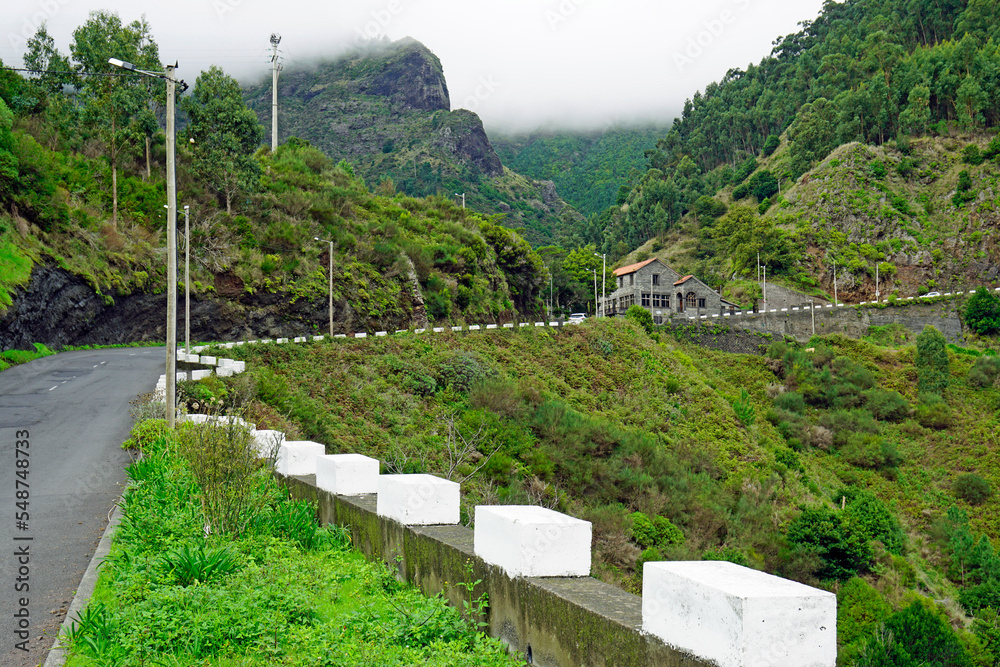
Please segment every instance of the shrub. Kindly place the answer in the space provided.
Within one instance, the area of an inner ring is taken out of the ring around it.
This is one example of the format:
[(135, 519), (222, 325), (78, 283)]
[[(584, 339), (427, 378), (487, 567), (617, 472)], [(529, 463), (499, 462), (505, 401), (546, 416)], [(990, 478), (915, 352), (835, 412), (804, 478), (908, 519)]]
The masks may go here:
[(647, 549), (654, 547), (660, 547), (683, 543), (684, 539), (682, 531), (664, 517), (655, 515), (651, 518), (642, 512), (635, 512), (630, 515), (632, 523), (632, 538), (638, 545)]
[(892, 634), (894, 649), (892, 661), (874, 663), (888, 666), (919, 665), (924, 664), (945, 667), (971, 667), (972, 663), (957, 636), (942, 616), (932, 611), (920, 602), (915, 602), (907, 608), (890, 616), (885, 622), (885, 627)]
[(896, 468), (902, 462), (902, 458), (894, 444), (875, 435), (869, 434), (851, 434), (846, 445), (841, 449), (841, 456), (847, 461), (855, 466), (872, 470), (882, 470)]
[(903, 396), (894, 390), (887, 390), (879, 388), (874, 388), (863, 392), (865, 406), (878, 421), (900, 422), (910, 414), (910, 405)]
[(870, 491), (854, 488), (849, 488), (834, 496), (835, 502), (842, 498), (845, 503), (844, 518), (869, 539), (880, 541), (888, 552), (897, 555), (902, 555), (904, 547), (904, 535), (901, 525), (887, 505)]
[(1000, 299), (995, 294), (984, 287), (979, 287), (973, 296), (968, 299), (963, 315), (964, 321), (972, 330), (981, 335), (986, 335), (1000, 332)]
[(626, 319), (635, 323), (644, 329), (648, 333), (652, 333), (654, 329), (653, 319), (650, 311), (638, 305), (633, 305), (626, 311)]
[(122, 443), (122, 449), (136, 449), (143, 451), (158, 441), (166, 437), (167, 432), (166, 419), (146, 419), (135, 424), (132, 428), (129, 434), (129, 438)]
[(987, 480), (974, 473), (964, 473), (956, 478), (953, 484), (953, 490), (956, 495), (972, 505), (980, 505), (986, 501), (991, 495), (992, 491), (991, 486)]
[(933, 326), (927, 325), (917, 338), (916, 345), (917, 349), (915, 363), (918, 374), (918, 391), (922, 393), (926, 392), (942, 395), (948, 386), (950, 366), (944, 336)]
[(457, 391), (466, 392), (476, 383), (491, 377), (495, 374), (492, 370), (480, 356), (472, 352), (459, 351), (454, 353), (440, 362), (437, 369), (437, 381), (442, 386), (450, 386)]
[(863, 579), (854, 577), (841, 587), (837, 594), (837, 629), (841, 645), (848, 645), (871, 634), (873, 629), (892, 613), (892, 607), (880, 593)]
[(843, 521), (841, 515), (828, 507), (805, 508), (801, 514), (790, 523), (787, 534), (789, 543), (803, 550), (817, 554), (823, 562), (823, 566), (817, 574), (820, 578), (846, 580), (868, 569), (874, 556), (871, 548), (864, 536), (859, 534)]
[[(930, 404), (924, 403), (918, 404), (915, 409), (914, 416), (916, 420), (921, 426), (938, 430), (942, 430), (948, 428), (952, 422), (952, 416), (950, 407), (942, 400)], [(937, 396), (934, 394), (926, 394), (930, 396)]]
[(985, 388), (993, 386), (1000, 375), (1000, 357), (983, 355), (977, 358), (975, 363), (968, 375), (968, 381), (973, 386), (981, 388)]
[(801, 415), (805, 413), (806, 405), (805, 401), (801, 393), (797, 392), (785, 392), (778, 396), (774, 402), (775, 407), (784, 410)]
[(184, 587), (197, 583), (204, 583), (215, 577), (223, 576), (235, 570), (237, 566), (235, 554), (228, 548), (209, 548), (203, 543), (195, 544), (188, 542), (161, 556), (159, 561), (161, 566), (165, 568), (174, 579), (177, 585)]

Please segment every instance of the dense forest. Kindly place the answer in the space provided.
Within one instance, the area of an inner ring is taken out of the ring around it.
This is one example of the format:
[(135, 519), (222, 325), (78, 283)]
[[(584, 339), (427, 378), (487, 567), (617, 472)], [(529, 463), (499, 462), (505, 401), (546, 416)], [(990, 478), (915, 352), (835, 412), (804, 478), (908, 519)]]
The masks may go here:
[[(964, 137), (970, 144), (997, 125), (1000, 106), (1000, 56), (997, 51), (997, 3), (988, 0), (933, 2), (918, 0), (855, 0), (843, 3), (827, 2), (816, 21), (802, 23), (800, 32), (775, 39), (772, 53), (757, 65), (734, 69), (686, 101), (682, 115), (647, 154), (647, 170), (629, 192), (623, 192), (614, 206), (591, 217), (583, 238), (616, 260), (657, 236), (663, 242), (687, 220), (697, 225), (684, 234), (698, 236), (697, 222), (711, 222), (726, 214), (728, 202), (750, 197), (763, 215), (783, 193), (838, 146), (853, 142), (899, 150), (899, 159), (907, 158), (911, 142), (922, 137)], [(777, 275), (795, 273), (805, 251), (782, 242), (780, 230), (772, 234), (777, 242), (764, 250)], [(696, 256), (709, 262), (688, 267), (703, 274), (730, 270), (718, 248), (703, 243)], [(972, 156), (972, 165), (991, 159), (997, 151), (987, 150)], [(766, 160), (780, 148), (781, 159), (773, 165)], [(913, 170), (913, 158), (901, 168)]]

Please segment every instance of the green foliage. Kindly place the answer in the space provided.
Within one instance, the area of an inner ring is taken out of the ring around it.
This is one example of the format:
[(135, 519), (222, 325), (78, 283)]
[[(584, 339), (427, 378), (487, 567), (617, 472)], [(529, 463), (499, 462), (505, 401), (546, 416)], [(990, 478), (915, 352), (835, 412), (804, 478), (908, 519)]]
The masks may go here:
[(770, 134), (766, 139), (762, 148), (762, 152), (765, 157), (771, 156), (780, 144), (780, 138), (774, 134)]
[(1000, 377), (1000, 357), (983, 355), (977, 358), (973, 366), (968, 375), (968, 380), (971, 386), (981, 388), (986, 388), (994, 386), (998, 377)]
[(684, 536), (681, 530), (664, 517), (656, 515), (651, 518), (641, 512), (635, 512), (630, 515), (632, 526), (632, 539), (641, 547), (646, 549), (653, 548), (660, 548), (671, 545), (684, 543)]
[(899, 422), (910, 415), (910, 407), (908, 402), (899, 392), (876, 387), (865, 391), (862, 394), (865, 407), (878, 420), (884, 421)]
[(918, 373), (918, 391), (943, 395), (949, 384), (950, 363), (945, 345), (946, 341), (941, 333), (931, 325), (927, 325), (916, 340), (916, 358), (915, 363)]
[(626, 313), (626, 319), (635, 323), (648, 333), (653, 333), (654, 329), (654, 325), (651, 312), (647, 309), (639, 305), (631, 305)]
[(893, 611), (891, 606), (885, 598), (863, 578), (853, 577), (837, 590), (837, 614), (838, 642), (842, 647), (839, 652), (853, 655), (857, 649), (851, 645), (872, 635), (874, 631)]
[(159, 563), (175, 581), (177, 585), (184, 587), (200, 583), (206, 583), (216, 577), (223, 577), (237, 569), (237, 561), (234, 553), (229, 547), (211, 548), (200, 542), (186, 542), (159, 557)]
[(167, 433), (166, 419), (145, 419), (134, 424), (130, 432), (127, 440), (122, 443), (122, 448), (127, 449), (135, 449), (143, 451), (155, 443), (165, 438)]
[(457, 352), (441, 360), (437, 368), (437, 383), (443, 387), (449, 386), (460, 392), (468, 392), (474, 385), (495, 375), (495, 371), (477, 354), (468, 352)]
[(845, 504), (843, 519), (868, 539), (881, 542), (889, 553), (902, 555), (904, 548), (904, 534), (899, 521), (887, 505), (870, 491), (856, 488), (847, 488), (833, 497), (835, 502), (842, 500)]
[(941, 615), (927, 608), (924, 603), (917, 601), (906, 608), (889, 616), (884, 622), (885, 633), (877, 633), (863, 646), (856, 664), (868, 666), (907, 667), (930, 664), (946, 667), (971, 667), (972, 663), (958, 638)]
[(824, 564), (817, 573), (820, 578), (846, 580), (868, 570), (872, 563), (873, 553), (865, 535), (859, 531), (839, 513), (827, 507), (805, 508), (788, 526), (787, 537), (789, 543), (801, 550), (818, 555)]
[(988, 335), (1000, 332), (1000, 298), (993, 292), (983, 287), (979, 287), (974, 294), (967, 300), (963, 314), (964, 321), (972, 330), (981, 335)]
[(756, 410), (751, 401), (750, 396), (745, 389), (741, 389), (741, 397), (731, 402), (733, 410), (742, 426), (748, 429), (752, 427), (756, 420)]
[(972, 505), (980, 505), (986, 501), (992, 494), (991, 486), (988, 481), (974, 473), (963, 473), (956, 478), (952, 487), (955, 495)]

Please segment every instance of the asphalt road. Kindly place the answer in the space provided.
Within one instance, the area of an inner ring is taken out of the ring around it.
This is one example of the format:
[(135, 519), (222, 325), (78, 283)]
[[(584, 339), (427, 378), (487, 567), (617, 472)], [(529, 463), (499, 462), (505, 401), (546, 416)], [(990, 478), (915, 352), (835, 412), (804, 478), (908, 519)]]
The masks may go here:
[(131, 426), (129, 401), (141, 393), (152, 391), (164, 367), (165, 350), (161, 347), (86, 351), (62, 353), (0, 372), (0, 552), (0, 619), (0, 663), (6, 667), (36, 666), (43, 662), (107, 522), (108, 515), (126, 480), (124, 470), (131, 456), (120, 448)]

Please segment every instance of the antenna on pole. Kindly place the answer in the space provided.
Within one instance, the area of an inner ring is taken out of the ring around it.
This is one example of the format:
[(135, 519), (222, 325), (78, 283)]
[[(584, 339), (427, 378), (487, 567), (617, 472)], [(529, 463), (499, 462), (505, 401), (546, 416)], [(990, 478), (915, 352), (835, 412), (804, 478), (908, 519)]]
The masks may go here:
[(278, 46), (281, 40), (281, 35), (273, 32), (270, 36), (270, 42), (273, 49), (271, 61), (272, 65), (272, 125), (271, 148), (272, 152), (276, 151), (278, 144), (277, 122), (278, 102), (277, 84), (278, 80), (278, 74), (280, 67), (278, 53)]

